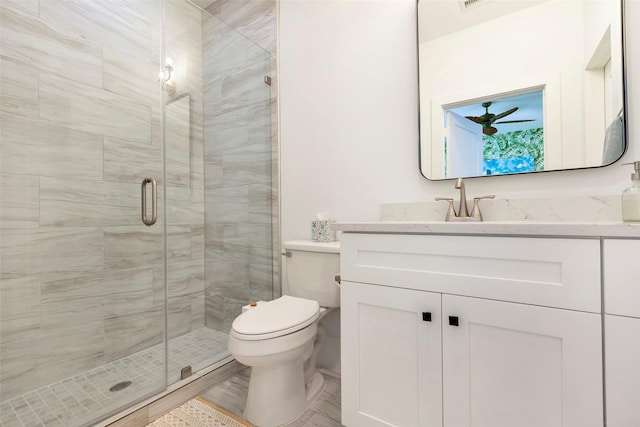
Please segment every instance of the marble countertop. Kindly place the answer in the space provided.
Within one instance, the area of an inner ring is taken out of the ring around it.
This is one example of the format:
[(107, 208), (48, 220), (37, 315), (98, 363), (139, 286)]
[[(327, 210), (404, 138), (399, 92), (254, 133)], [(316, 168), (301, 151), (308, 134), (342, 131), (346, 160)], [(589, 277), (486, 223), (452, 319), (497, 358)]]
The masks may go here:
[(594, 237), (640, 238), (640, 223), (626, 223), (618, 221), (586, 222), (560, 221), (556, 222), (546, 221), (499, 221), (465, 222), (423, 221), (390, 221), (368, 222), (353, 222), (341, 221), (332, 223), (332, 229), (344, 232), (402, 234), (446, 234), (469, 235), (492, 235), (545, 236)]

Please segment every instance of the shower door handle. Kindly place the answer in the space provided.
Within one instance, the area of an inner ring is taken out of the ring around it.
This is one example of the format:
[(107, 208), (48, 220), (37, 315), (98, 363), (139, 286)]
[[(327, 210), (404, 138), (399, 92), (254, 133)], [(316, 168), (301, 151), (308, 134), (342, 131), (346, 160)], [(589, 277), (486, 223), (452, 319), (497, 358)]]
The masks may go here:
[[(145, 225), (150, 226), (156, 223), (157, 219), (157, 182), (155, 178), (147, 177), (143, 179), (141, 186), (141, 217), (142, 221)], [(147, 196), (146, 187), (148, 183), (152, 183), (151, 187), (152, 209), (152, 215), (151, 219), (147, 219)]]

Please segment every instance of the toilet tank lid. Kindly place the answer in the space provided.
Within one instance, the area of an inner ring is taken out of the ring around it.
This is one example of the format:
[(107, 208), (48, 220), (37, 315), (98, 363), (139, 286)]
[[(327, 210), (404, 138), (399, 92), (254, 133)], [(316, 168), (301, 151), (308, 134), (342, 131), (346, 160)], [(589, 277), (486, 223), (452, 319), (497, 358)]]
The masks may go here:
[(283, 243), (283, 247), (287, 250), (295, 250), (313, 252), (321, 252), (336, 253), (340, 253), (340, 242), (337, 241), (333, 242), (319, 242), (308, 240), (296, 240), (294, 241), (288, 241)]

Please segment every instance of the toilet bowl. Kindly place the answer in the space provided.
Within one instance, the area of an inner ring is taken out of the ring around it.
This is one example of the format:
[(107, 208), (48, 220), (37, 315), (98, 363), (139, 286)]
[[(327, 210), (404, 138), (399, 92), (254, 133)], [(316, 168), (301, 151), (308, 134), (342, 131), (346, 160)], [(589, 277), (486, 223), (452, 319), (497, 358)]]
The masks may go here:
[[(291, 295), (284, 295), (272, 301), (262, 303), (240, 315), (233, 322), (229, 338), (229, 351), (239, 363), (252, 367), (246, 406), (244, 415), (247, 420), (258, 427), (275, 427), (288, 423), (300, 415), (321, 392), (324, 382), (322, 375), (315, 371), (317, 354), (322, 345), (324, 334), (323, 328), (319, 324), (319, 320), (333, 308), (339, 306), (339, 288), (334, 279), (339, 270), (339, 243), (319, 244), (315, 242), (285, 242), (284, 246), (287, 251), (287, 268), (294, 261), (288, 275)], [(308, 267), (297, 265), (301, 262)], [(323, 276), (319, 281), (318, 274)]]

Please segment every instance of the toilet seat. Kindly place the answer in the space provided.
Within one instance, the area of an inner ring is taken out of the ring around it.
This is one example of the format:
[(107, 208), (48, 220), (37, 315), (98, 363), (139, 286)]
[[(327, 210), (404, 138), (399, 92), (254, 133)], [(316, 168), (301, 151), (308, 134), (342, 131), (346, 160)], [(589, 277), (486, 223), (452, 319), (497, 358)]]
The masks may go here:
[(260, 304), (256, 307), (249, 310), (235, 319), (232, 325), (231, 335), (242, 340), (263, 340), (283, 336), (301, 330), (316, 321), (320, 315), (320, 308), (317, 301), (285, 295), (274, 300)]

